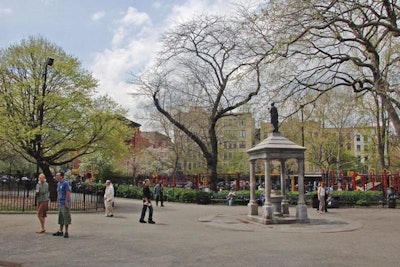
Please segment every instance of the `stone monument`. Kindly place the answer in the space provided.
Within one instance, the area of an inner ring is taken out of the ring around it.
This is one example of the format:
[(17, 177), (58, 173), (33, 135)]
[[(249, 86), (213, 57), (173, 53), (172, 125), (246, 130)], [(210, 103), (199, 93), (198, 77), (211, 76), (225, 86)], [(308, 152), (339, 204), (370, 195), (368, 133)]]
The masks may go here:
[[(250, 158), (250, 200), (248, 204), (248, 216), (258, 215), (258, 206), (255, 193), (255, 182), (256, 162), (261, 159), (264, 163), (265, 175), (265, 203), (262, 208), (263, 212), (261, 222), (268, 224), (273, 223), (281, 223), (277, 217), (289, 216), (289, 205), (286, 196), (286, 181), (287, 177), (286, 164), (286, 160), (291, 159), (296, 159), (298, 164), (298, 186), (299, 197), (296, 209), (296, 217), (295, 221), (301, 223), (305, 223), (309, 222), (307, 211), (307, 207), (305, 203), (304, 180), (304, 172), (303, 168), (305, 148), (293, 142), (282, 136), (278, 129), (278, 112), (273, 102), (270, 109), (271, 121), (274, 128), (272, 132), (268, 133), (268, 137), (252, 148), (247, 151)], [(273, 160), (280, 162), (281, 194), (277, 196), (271, 196), (272, 185), (271, 176)]]

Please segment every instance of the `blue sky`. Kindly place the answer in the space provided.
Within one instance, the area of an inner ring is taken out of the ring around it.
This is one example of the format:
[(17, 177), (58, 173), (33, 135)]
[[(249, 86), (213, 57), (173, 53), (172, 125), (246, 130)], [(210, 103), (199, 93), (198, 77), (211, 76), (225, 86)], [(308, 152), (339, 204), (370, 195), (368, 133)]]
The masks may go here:
[(161, 34), (176, 23), (180, 22), (202, 13), (216, 13), (233, 12), (231, 2), (240, 3), (249, 2), (244, 0), (129, 0), (0, 0), (0, 48), (5, 48), (30, 36), (41, 36), (59, 46), (68, 53), (78, 58), (82, 63), (84, 68), (90, 71), (99, 82), (98, 92), (102, 94), (108, 94), (118, 103), (129, 110), (129, 117), (142, 124), (141, 117), (140, 101), (129, 95), (134, 92), (133, 86), (128, 83), (129, 76), (136, 71), (144, 68), (155, 57), (159, 45), (158, 41)]

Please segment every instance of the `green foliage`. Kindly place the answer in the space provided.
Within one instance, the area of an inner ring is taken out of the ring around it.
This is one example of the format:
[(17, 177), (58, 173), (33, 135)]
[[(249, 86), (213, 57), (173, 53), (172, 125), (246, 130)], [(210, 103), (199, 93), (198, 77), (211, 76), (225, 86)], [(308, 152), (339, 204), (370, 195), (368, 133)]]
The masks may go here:
[[(0, 140), (5, 140), (18, 155), (33, 163), (37, 162), (45, 173), (50, 176), (49, 166), (62, 166), (76, 158), (99, 151), (109, 154), (116, 150), (117, 144), (121, 142), (120, 135), (125, 132), (119, 123), (115, 123), (116, 119), (126, 113), (118, 105), (106, 96), (95, 97), (97, 82), (87, 71), (82, 68), (78, 59), (67, 54), (59, 47), (42, 38), (31, 37), (21, 41), (21, 43), (0, 50), (0, 118)], [(53, 66), (47, 65), (46, 57), (54, 58)]]
[(383, 194), (382, 191), (365, 191), (367, 192), (359, 191), (335, 191), (331, 193), (333, 194), (331, 195), (338, 196), (339, 196), (339, 203), (343, 204), (354, 205), (358, 205), (367, 206), (380, 204), (383, 198)]
[[(164, 197), (166, 201), (175, 202), (189, 203), (210, 204), (212, 199), (221, 201), (226, 200), (229, 192), (228, 190), (224, 190), (216, 192), (205, 192), (197, 190), (193, 190), (184, 188), (174, 188), (164, 187)], [(382, 203), (382, 191), (369, 191), (365, 192), (361, 191), (334, 191), (329, 194), (339, 197), (339, 205), (352, 206), (356, 205), (359, 206), (364, 206), (377, 205)], [(142, 199), (142, 187), (124, 185), (120, 185), (117, 190), (116, 195), (122, 197), (138, 199)], [(240, 190), (235, 192), (237, 202), (242, 204), (251, 198), (249, 190)], [(299, 192), (287, 192), (287, 199), (290, 205), (296, 205), (298, 201)], [(317, 193), (313, 192), (305, 195), (305, 200), (308, 204), (312, 203), (313, 196)], [(262, 191), (260, 190), (256, 190), (256, 199), (258, 199)], [(280, 192), (276, 190), (275, 194), (280, 194)]]
[(119, 185), (115, 193), (116, 195), (116, 196), (125, 198), (140, 199), (142, 198), (142, 191), (143, 191), (141, 187), (132, 186), (128, 185)]

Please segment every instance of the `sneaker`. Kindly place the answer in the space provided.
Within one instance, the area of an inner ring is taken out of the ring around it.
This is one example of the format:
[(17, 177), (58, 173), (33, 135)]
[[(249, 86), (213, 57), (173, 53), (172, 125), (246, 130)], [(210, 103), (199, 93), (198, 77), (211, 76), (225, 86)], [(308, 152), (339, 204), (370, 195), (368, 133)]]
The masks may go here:
[(139, 220), (140, 223), (146, 223), (146, 221), (144, 220)]
[(63, 232), (58, 231), (55, 233), (53, 233), (53, 236), (63, 236)]
[(155, 224), (155, 222), (151, 220), (149, 220), (148, 223), (151, 224)]
[(68, 232), (65, 232), (64, 234), (64, 238), (68, 238), (69, 236)]

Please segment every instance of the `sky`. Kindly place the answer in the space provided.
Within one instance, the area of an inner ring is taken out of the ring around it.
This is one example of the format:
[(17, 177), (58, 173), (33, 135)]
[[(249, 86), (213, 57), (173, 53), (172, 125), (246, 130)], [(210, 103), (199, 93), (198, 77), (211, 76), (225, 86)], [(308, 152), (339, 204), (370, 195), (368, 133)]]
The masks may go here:
[(31, 36), (40, 36), (60, 47), (66, 52), (79, 59), (85, 69), (92, 73), (93, 77), (99, 81), (98, 93), (108, 95), (120, 105), (128, 110), (128, 117), (138, 123), (144, 125), (143, 116), (143, 111), (140, 98), (131, 96), (134, 91), (134, 86), (129, 82), (133, 75), (144, 69), (156, 56), (159, 45), (160, 36), (169, 28), (194, 16), (205, 13), (229, 13), (234, 11), (233, 4), (248, 2), (244, 0), (122, 0), (0, 0), (0, 49), (6, 48)]

